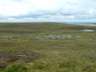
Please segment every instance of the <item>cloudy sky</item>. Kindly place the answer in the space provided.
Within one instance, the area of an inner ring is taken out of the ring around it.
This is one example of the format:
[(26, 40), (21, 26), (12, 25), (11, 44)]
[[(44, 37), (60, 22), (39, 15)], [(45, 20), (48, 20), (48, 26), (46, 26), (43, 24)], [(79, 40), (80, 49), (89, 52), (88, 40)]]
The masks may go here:
[(96, 22), (96, 0), (0, 0), (0, 22)]

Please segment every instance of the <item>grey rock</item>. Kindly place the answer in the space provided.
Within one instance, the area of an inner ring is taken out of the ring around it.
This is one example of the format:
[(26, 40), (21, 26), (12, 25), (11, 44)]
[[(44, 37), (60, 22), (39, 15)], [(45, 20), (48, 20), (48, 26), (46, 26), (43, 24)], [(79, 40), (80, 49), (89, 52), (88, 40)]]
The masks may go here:
[(76, 36), (76, 38), (82, 38), (82, 36)]

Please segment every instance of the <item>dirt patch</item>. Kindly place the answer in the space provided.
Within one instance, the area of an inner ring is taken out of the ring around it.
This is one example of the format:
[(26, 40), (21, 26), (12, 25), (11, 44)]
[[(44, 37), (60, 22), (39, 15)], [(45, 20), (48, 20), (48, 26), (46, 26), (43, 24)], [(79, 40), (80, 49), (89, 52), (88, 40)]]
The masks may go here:
[(38, 58), (44, 56), (40, 54), (35, 52), (29, 51), (23, 51), (15, 50), (11, 53), (0, 52), (0, 60), (6, 61), (9, 62), (16, 62), (21, 61), (28, 62), (33, 61)]
[(2, 69), (6, 69), (5, 68), (7, 65), (5, 61), (0, 61), (0, 70)]

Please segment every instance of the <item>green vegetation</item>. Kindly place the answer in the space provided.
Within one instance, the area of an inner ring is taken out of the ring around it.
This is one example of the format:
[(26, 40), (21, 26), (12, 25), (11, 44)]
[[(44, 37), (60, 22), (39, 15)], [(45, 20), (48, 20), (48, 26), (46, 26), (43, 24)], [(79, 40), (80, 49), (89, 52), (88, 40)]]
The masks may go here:
[[(96, 72), (96, 27), (84, 26), (71, 25), (59, 23), (0, 23), (0, 72)], [(68, 35), (73, 37), (74, 39), (66, 38), (66, 37), (63, 39), (58, 37), (58, 39), (53, 38), (53, 36), (59, 36), (61, 37), (62, 35), (64, 36)], [(86, 32), (80, 30), (90, 29), (95, 31), (91, 32)], [(50, 39), (44, 39), (43, 40), (44, 36), (49, 36), (50, 34), (52, 38)], [(33, 39), (36, 38), (37, 38), (38, 37), (43, 39)]]

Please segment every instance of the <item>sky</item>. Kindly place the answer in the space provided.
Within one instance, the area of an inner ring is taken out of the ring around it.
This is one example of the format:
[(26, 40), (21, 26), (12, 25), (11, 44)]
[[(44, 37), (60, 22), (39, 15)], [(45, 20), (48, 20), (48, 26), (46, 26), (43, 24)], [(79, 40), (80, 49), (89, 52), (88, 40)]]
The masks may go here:
[(96, 22), (96, 0), (0, 0), (0, 22)]

